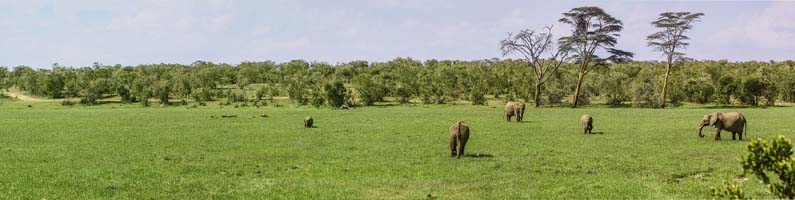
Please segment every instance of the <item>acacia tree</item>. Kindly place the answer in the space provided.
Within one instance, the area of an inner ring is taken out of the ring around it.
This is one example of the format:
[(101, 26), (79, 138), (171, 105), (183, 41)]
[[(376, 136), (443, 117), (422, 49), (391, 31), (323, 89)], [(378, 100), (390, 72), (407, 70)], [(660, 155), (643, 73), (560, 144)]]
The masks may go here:
[[(540, 97), (543, 84), (550, 78), (549, 74), (555, 73), (560, 66), (567, 60), (569, 52), (567, 46), (561, 46), (556, 49), (554, 45), (552, 31), (552, 26), (545, 26), (545, 32), (538, 32), (533, 30), (525, 29), (516, 34), (509, 33), (508, 37), (500, 42), (500, 46), (503, 56), (510, 54), (519, 54), (524, 57), (526, 64), (532, 69), (536, 79), (534, 97), (535, 107), (541, 107), (541, 99)], [(551, 53), (547, 59), (540, 58), (545, 53)]]
[[(577, 7), (563, 14), (564, 17), (559, 19), (559, 22), (570, 25), (572, 28), (571, 35), (559, 38), (560, 46), (568, 47), (573, 53), (572, 58), (579, 64), (578, 77), (575, 90), (572, 99), (573, 107), (577, 107), (582, 84), (587, 74), (596, 68), (606, 66), (607, 61), (618, 62), (628, 62), (634, 54), (614, 48), (617, 43), (617, 39), (620, 35), (619, 33), (623, 28), (623, 23), (605, 12), (600, 7)], [(596, 53), (600, 50), (605, 51), (611, 55), (606, 58), (601, 58)]]
[(647, 36), (648, 46), (653, 47), (655, 51), (661, 51), (666, 57), (666, 71), (664, 75), (663, 84), (659, 104), (661, 108), (665, 108), (665, 103), (668, 86), (667, 84), (671, 69), (675, 62), (685, 60), (684, 53), (678, 51), (686, 48), (689, 44), (687, 41), (691, 38), (683, 34), (692, 28), (692, 22), (698, 22), (700, 17), (704, 15), (703, 13), (677, 12), (664, 12), (654, 21), (650, 24), (663, 30), (659, 31)]

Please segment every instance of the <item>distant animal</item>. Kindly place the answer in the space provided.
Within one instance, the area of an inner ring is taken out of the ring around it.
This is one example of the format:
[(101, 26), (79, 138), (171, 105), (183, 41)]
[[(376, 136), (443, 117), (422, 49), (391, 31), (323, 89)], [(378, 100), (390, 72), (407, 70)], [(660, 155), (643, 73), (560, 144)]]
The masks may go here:
[(743, 134), (747, 128), (747, 122), (745, 118), (741, 113), (737, 112), (715, 112), (704, 116), (699, 124), (698, 131), (699, 129), (699, 137), (704, 137), (702, 130), (704, 126), (711, 126), (715, 127), (714, 141), (720, 140), (720, 134), (721, 130), (732, 132), (732, 140), (736, 140), (735, 136), (739, 134), (739, 140), (742, 140)]
[(584, 128), (584, 134), (591, 134), (593, 127), (593, 118), (589, 115), (582, 115), (580, 119), (580, 121), (582, 125)]
[(308, 116), (304, 118), (304, 127), (309, 128), (313, 127), (313, 118), (310, 116)]
[(504, 109), (505, 113), (505, 116), (508, 122), (510, 122), (512, 116), (516, 116), (516, 121), (520, 123), (523, 119), (523, 115), (525, 110), (525, 104), (522, 102), (507, 102)]
[(458, 121), (452, 125), (449, 129), (450, 148), (451, 152), (451, 157), (456, 157), (460, 159), (464, 154), (465, 147), (468, 140), (470, 134), (470, 130), (469, 126), (462, 121)]

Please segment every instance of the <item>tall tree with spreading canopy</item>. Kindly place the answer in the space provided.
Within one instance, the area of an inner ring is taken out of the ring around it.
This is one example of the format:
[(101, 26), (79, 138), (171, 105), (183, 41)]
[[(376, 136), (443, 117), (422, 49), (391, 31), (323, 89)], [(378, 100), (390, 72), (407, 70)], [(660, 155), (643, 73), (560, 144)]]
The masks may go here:
[[(578, 104), (583, 81), (588, 73), (598, 67), (602, 67), (606, 66), (607, 62), (629, 62), (633, 56), (633, 53), (614, 48), (617, 43), (617, 39), (620, 35), (619, 33), (623, 28), (623, 23), (619, 20), (606, 13), (604, 10), (598, 7), (577, 7), (563, 14), (564, 17), (557, 21), (572, 26), (571, 35), (559, 38), (560, 46), (570, 47), (572, 54), (572, 58), (579, 64), (578, 78), (573, 96), (572, 106), (576, 108)], [(602, 58), (597, 55), (598, 50), (604, 51), (610, 55), (606, 58)]]
[[(500, 46), (503, 56), (511, 54), (520, 54), (524, 59), (528, 66), (532, 69), (536, 79), (534, 97), (535, 107), (541, 107), (541, 93), (543, 84), (548, 80), (551, 74), (555, 73), (560, 66), (568, 59), (568, 54), (569, 50), (568, 46), (559, 46), (557, 49), (554, 44), (552, 32), (552, 26), (546, 26), (543, 33), (528, 29), (525, 29), (516, 34), (509, 33), (508, 37), (500, 42)], [(550, 53), (549, 58), (541, 58), (546, 53)]]
[(683, 34), (693, 28), (691, 23), (698, 22), (700, 17), (704, 15), (703, 13), (677, 12), (664, 12), (654, 21), (651, 24), (657, 28), (660, 28), (661, 30), (652, 34), (647, 36), (648, 46), (653, 47), (655, 51), (661, 51), (666, 57), (666, 71), (664, 75), (663, 84), (659, 102), (659, 106), (663, 109), (666, 105), (666, 96), (668, 85), (667, 85), (671, 69), (675, 62), (685, 60), (684, 53), (679, 51), (687, 48), (689, 37)]

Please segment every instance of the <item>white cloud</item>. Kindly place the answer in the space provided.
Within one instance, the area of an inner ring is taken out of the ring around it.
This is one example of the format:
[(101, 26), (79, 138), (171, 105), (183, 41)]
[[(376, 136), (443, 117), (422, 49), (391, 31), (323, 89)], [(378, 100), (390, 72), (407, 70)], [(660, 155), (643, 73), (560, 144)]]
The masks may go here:
[(717, 32), (708, 40), (712, 43), (734, 46), (745, 46), (749, 45), (762, 48), (772, 49), (795, 50), (795, 19), (795, 3), (783, 2), (775, 2), (757, 14), (745, 15), (740, 15), (736, 17), (737, 23)]
[(747, 34), (752, 40), (765, 47), (790, 49), (795, 50), (795, 4), (791, 3), (778, 2), (767, 8), (759, 15), (751, 19), (746, 29)]

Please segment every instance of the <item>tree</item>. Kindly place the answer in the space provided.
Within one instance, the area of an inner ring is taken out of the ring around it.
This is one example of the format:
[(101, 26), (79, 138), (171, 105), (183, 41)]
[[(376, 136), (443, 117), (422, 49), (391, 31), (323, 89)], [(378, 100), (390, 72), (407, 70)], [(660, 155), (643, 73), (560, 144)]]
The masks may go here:
[(0, 67), (0, 97), (2, 97), (2, 93), (9, 87), (8, 80), (8, 74), (9, 76), (8, 69), (5, 67)]
[[(606, 66), (606, 62), (610, 61), (615, 62), (628, 62), (633, 55), (633, 53), (613, 48), (617, 43), (616, 37), (620, 36), (619, 32), (623, 29), (623, 23), (605, 12), (600, 7), (577, 7), (563, 14), (564, 17), (559, 19), (559, 22), (570, 25), (572, 28), (571, 35), (559, 38), (559, 45), (569, 48), (573, 54), (572, 59), (576, 60), (579, 65), (578, 76), (575, 90), (573, 96), (572, 106), (576, 108), (578, 104), (583, 81), (588, 73), (597, 67)], [(611, 55), (606, 58), (601, 58), (596, 54), (598, 50), (603, 50)]]
[[(527, 29), (523, 30), (516, 34), (509, 33), (508, 37), (500, 42), (500, 46), (503, 56), (516, 53), (522, 55), (527, 65), (532, 69), (535, 76), (535, 90), (534, 95), (535, 107), (541, 107), (541, 92), (543, 84), (549, 79), (551, 73), (555, 73), (562, 64), (567, 60), (569, 47), (565, 46), (556, 49), (554, 46), (552, 31), (552, 26), (545, 26), (545, 32), (539, 32)], [(545, 59), (541, 58), (542, 54), (549, 52), (550, 56)]]
[(686, 48), (690, 44), (686, 41), (691, 38), (683, 34), (692, 28), (692, 22), (698, 22), (700, 17), (704, 15), (703, 13), (677, 12), (665, 12), (660, 14), (656, 21), (650, 23), (655, 27), (663, 29), (648, 36), (647, 35), (648, 45), (649, 46), (653, 47), (655, 51), (663, 52), (666, 57), (666, 71), (664, 75), (663, 84), (659, 104), (660, 108), (664, 108), (666, 105), (665, 103), (668, 86), (668, 80), (672, 66), (678, 61), (684, 60), (684, 53), (678, 51)]

